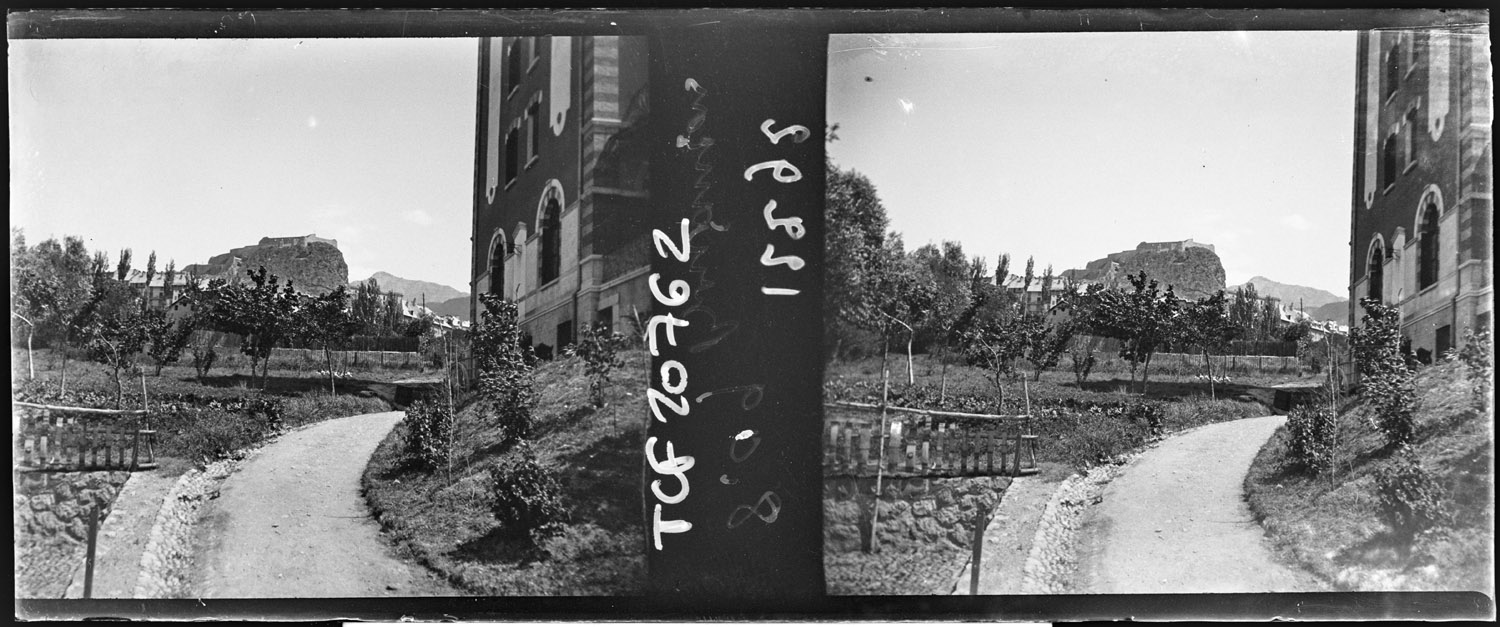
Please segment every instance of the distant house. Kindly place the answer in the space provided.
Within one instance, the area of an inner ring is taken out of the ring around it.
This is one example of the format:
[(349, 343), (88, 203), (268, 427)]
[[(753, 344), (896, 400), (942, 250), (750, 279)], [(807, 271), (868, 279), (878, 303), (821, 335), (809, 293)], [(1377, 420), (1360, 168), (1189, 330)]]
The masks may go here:
[(1054, 277), (1049, 289), (1044, 292), (1042, 277), (1034, 277), (1029, 286), (1025, 283), (1024, 277), (1011, 274), (999, 284), (1017, 299), (1026, 314), (1045, 315), (1053, 311), (1061, 300), (1065, 292), (1064, 280), (1060, 277)]

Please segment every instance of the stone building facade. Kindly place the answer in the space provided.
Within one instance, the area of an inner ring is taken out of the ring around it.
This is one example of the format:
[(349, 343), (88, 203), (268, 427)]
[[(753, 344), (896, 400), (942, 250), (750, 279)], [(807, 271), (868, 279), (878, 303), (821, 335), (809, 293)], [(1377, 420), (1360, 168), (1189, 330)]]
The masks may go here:
[(495, 293), (518, 304), (521, 326), (544, 356), (572, 343), (584, 326), (603, 322), (620, 331), (634, 315), (648, 316), (651, 307), (645, 278), (649, 269), (646, 184), (647, 40), (639, 37), (590, 36), (582, 37), (513, 37), (481, 39), (479, 48), (471, 287), (473, 320), (480, 320), (478, 294)]
[(1492, 91), (1487, 28), (1370, 31), (1358, 34), (1350, 273), (1350, 326), (1360, 319), (1359, 299), (1369, 297), (1399, 306), (1402, 332), (1420, 359), (1429, 361), (1461, 343), (1466, 331), (1492, 325)]

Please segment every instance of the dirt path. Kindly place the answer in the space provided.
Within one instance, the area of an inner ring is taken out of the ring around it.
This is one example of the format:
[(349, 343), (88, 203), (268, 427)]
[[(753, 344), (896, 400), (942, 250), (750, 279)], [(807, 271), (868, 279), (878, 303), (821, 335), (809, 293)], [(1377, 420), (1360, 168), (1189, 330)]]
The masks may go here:
[(1081, 531), (1077, 588), (1082, 593), (1169, 593), (1314, 591), (1321, 589), (1310, 575), (1282, 566), (1273, 560), (1261, 527), (1253, 520), (1243, 496), (1242, 480), (1259, 449), (1286, 418), (1271, 416), (1209, 425), (1168, 439), (1133, 462), (1104, 490), (1103, 501), (1090, 512)]
[[(1034, 537), (1048, 501), (1060, 482), (1045, 480), (1037, 476), (1017, 477), (1006, 490), (984, 533), (978, 594), (983, 595), (1022, 594), (1025, 564), (1032, 549)], [(972, 562), (966, 564), (957, 581), (953, 594), (966, 595), (970, 593)]]
[(218, 497), (211, 500), (196, 533), (197, 579), (194, 586), (195, 595), (207, 598), (354, 597), (454, 595), (420, 566), (410, 566), (391, 556), (389, 547), (380, 539), (378, 524), (371, 518), (361, 491), (360, 476), (376, 446), (403, 416), (398, 411), (330, 420), (287, 434), (256, 452), (223, 484)]

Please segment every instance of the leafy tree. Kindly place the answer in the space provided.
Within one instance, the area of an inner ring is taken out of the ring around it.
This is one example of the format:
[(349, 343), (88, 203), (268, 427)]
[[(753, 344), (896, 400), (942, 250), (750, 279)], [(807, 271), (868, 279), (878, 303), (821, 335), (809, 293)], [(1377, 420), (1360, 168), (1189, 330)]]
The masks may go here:
[(904, 246), (899, 234), (890, 233), (883, 254), (886, 260), (882, 265), (883, 273), (877, 278), (873, 301), (878, 318), (871, 320), (880, 330), (882, 338), (882, 373), (886, 364), (884, 355), (891, 337), (900, 329), (905, 329), (907, 344), (908, 385), (914, 384), (913, 345), (917, 328), (923, 325), (933, 306), (937, 293), (937, 284), (926, 267), (904, 253)]
[(139, 309), (135, 291), (126, 283), (106, 278), (100, 283), (81, 313), (82, 333), (90, 358), (111, 368), (117, 395), (117, 408), (123, 408), (123, 388), (121, 380), (122, 373), (135, 371), (137, 357), (149, 340), (148, 324), (145, 313)]
[(176, 269), (175, 260), (169, 260), (163, 272), (163, 295), (162, 302), (164, 308), (170, 308), (174, 303), (173, 297), (174, 283), (178, 274)]
[(195, 330), (192, 317), (171, 318), (164, 310), (148, 309), (142, 313), (149, 343), (148, 356), (152, 359), (155, 366), (154, 376), (160, 376), (164, 366), (176, 362), (188, 344)]
[(1181, 343), (1197, 347), (1203, 356), (1212, 399), (1217, 397), (1212, 366), (1211, 353), (1224, 350), (1242, 331), (1231, 319), (1228, 298), (1222, 289), (1214, 294), (1183, 304), (1177, 336)]
[(521, 341), (521, 333), (518, 326), (518, 311), (515, 304), (493, 294), (483, 294), (478, 297), (484, 308), (472, 339), (481, 399), (497, 417), (510, 438), (524, 441), (530, 434), (532, 417), (531, 411), (536, 401), (533, 385), (532, 364)]
[(966, 332), (965, 345), (969, 363), (983, 366), (997, 394), (997, 411), (1002, 411), (1005, 403), (1005, 380), (1014, 374), (1015, 361), (1025, 355), (1028, 343), (1025, 334), (1019, 327), (1025, 324), (1020, 316), (1008, 318), (993, 317), (979, 320)]
[(261, 389), (267, 385), (270, 356), (276, 346), (295, 334), (297, 327), (296, 315), (301, 301), (290, 280), (279, 286), (279, 278), (262, 267), (247, 272), (252, 284), (220, 285), (214, 298), (213, 317), (217, 329), (242, 336), (240, 351), (251, 359), (252, 376), (258, 364), (261, 368)]
[(330, 394), (336, 394), (334, 355), (336, 351), (345, 347), (353, 334), (358, 330), (358, 324), (349, 312), (349, 296), (344, 286), (340, 285), (322, 295), (306, 299), (299, 313), (297, 335), (307, 341), (320, 347), (324, 354), (330, 385)]
[(1044, 316), (1038, 315), (1022, 316), (1022, 324), (1019, 330), (1024, 342), (1024, 357), (1032, 364), (1034, 381), (1040, 381), (1042, 375), (1045, 371), (1055, 367), (1072, 342), (1076, 326), (1070, 321), (1048, 322)]
[(1097, 284), (1091, 285), (1079, 301), (1080, 321), (1096, 334), (1117, 339), (1121, 341), (1121, 356), (1131, 364), (1131, 386), (1134, 388), (1137, 370), (1141, 370), (1142, 375), (1139, 393), (1145, 394), (1148, 386), (1150, 361), (1155, 352), (1169, 340), (1178, 326), (1176, 319), (1179, 313), (1180, 302), (1169, 285), (1164, 292), (1159, 289), (1159, 284), (1142, 271), (1137, 275), (1128, 275), (1134, 291), (1130, 292), (1115, 288), (1107, 289)]
[(150, 288), (151, 282), (156, 273), (156, 263), (157, 259), (154, 249), (149, 255), (146, 269), (144, 275), (145, 281), (141, 289), (141, 293), (140, 304), (143, 312), (148, 308), (150, 299)]
[(129, 247), (121, 250), (119, 260), (116, 269), (116, 279), (122, 283), (128, 280), (132, 262), (132, 251)]
[(1029, 290), (1029, 286), (1035, 281), (1034, 266), (1034, 257), (1029, 256), (1027, 261), (1023, 278), (1023, 293)]
[(66, 391), (68, 350), (72, 339), (79, 328), (79, 312), (92, 295), (93, 277), (90, 273), (90, 257), (81, 239), (70, 235), (61, 242), (50, 238), (27, 250), (23, 237), (13, 237), (12, 282), (12, 309), (28, 321), (28, 343), (33, 334), (46, 345), (60, 348), (53, 355), (61, 354), (62, 362), (59, 380), (60, 390)]
[(970, 309), (973, 300), (974, 270), (964, 253), (960, 243), (944, 241), (941, 250), (930, 244), (917, 249), (912, 256), (925, 267), (925, 277), (933, 282), (932, 302), (927, 314), (925, 331), (937, 344), (941, 367), (940, 402), (946, 395), (948, 355), (949, 348), (960, 341), (961, 327), (966, 321), (965, 313)]
[(880, 281), (891, 258), (886, 254), (888, 217), (874, 186), (866, 177), (856, 171), (839, 169), (830, 161), (825, 164), (827, 172), (825, 191), (825, 261), (824, 316), (825, 332), (832, 345), (831, 359), (839, 359), (846, 342), (854, 338), (856, 329), (879, 328), (882, 324), (876, 303)]
[(1009, 277), (1010, 255), (1007, 253), (1002, 253), (998, 259), (995, 277), (995, 284), (1003, 286)]

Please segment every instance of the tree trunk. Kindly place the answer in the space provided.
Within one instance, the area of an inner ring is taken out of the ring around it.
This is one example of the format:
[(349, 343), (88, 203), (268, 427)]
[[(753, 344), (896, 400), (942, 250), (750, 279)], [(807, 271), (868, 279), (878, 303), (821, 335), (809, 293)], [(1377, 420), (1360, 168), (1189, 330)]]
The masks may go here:
[(946, 359), (947, 347), (944, 345), (940, 347), (941, 372), (940, 379), (940, 394), (939, 405), (945, 404), (946, 394), (946, 379), (947, 363)]
[(1153, 355), (1154, 354), (1148, 353), (1144, 360), (1142, 372), (1141, 387), (1140, 395), (1145, 396), (1148, 390), (1150, 361)]
[(117, 364), (113, 366), (113, 377), (117, 395), (117, 404), (116, 409), (123, 409), (123, 388), (120, 376), (121, 366)]
[(1203, 354), (1205, 359), (1205, 364), (1207, 371), (1208, 379), (1211, 395), (1211, 399), (1216, 400), (1216, 396), (1215, 385), (1211, 361), (1209, 353), (1205, 350)]
[(66, 391), (67, 377), (68, 345), (68, 340), (66, 332), (61, 342), (62, 356), (62, 361), (59, 396), (65, 395)]
[(325, 359), (328, 365), (328, 370), (331, 396), (336, 395), (335, 379), (333, 367), (333, 352), (329, 347), (325, 346), (324, 350), (325, 354)]
[(34, 380), (35, 377), (34, 368), (32, 342), (33, 331), (28, 327), (27, 344), (28, 372), (29, 372), (28, 380)]
[(907, 352), (908, 378), (908, 386), (914, 385), (914, 371), (913, 348), (914, 332), (908, 332)]

